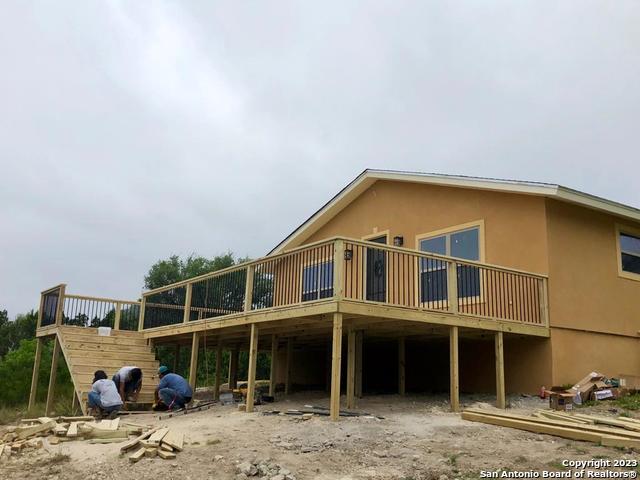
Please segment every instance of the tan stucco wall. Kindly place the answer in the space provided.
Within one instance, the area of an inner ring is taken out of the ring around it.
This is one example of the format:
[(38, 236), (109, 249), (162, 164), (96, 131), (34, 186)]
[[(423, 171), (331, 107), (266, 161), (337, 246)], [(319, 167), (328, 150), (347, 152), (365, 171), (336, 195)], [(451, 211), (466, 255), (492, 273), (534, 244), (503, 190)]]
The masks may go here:
[[(553, 380), (556, 385), (574, 382), (594, 369), (606, 375), (615, 376), (621, 373), (640, 375), (640, 339), (637, 334), (640, 329), (640, 282), (620, 277), (618, 273), (618, 261), (616, 223), (634, 227), (633, 223), (580, 207), (547, 199), (549, 260), (549, 296), (551, 325), (568, 329), (552, 328), (551, 337), (553, 357)], [(619, 335), (600, 335), (583, 331), (593, 332), (614, 333)]]
[(308, 243), (333, 236), (340, 235), (359, 239), (377, 232), (389, 231), (389, 243), (396, 234), (404, 237), (404, 247), (416, 248), (415, 239), (418, 235), (484, 219), (486, 262), (543, 274), (547, 273), (546, 250), (545, 203), (542, 198), (522, 195), (400, 182), (378, 181), (303, 243)]

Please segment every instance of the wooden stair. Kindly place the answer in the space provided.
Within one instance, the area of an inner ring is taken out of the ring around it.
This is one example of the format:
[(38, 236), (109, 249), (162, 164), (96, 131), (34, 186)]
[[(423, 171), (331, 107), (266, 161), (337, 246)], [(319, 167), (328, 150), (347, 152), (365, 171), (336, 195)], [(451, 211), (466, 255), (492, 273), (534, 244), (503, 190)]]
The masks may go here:
[(69, 326), (60, 326), (57, 330), (58, 339), (65, 359), (77, 394), (83, 411), (86, 415), (87, 409), (86, 405), (87, 395), (91, 388), (95, 370), (104, 370), (110, 379), (122, 366), (133, 365), (140, 367), (143, 373), (143, 385), (137, 403), (142, 404), (152, 404), (154, 400), (154, 391), (158, 383), (158, 374), (159, 362), (155, 359), (155, 354), (148, 345), (142, 333), (134, 331), (111, 330), (111, 336), (99, 336), (97, 328), (92, 328)]

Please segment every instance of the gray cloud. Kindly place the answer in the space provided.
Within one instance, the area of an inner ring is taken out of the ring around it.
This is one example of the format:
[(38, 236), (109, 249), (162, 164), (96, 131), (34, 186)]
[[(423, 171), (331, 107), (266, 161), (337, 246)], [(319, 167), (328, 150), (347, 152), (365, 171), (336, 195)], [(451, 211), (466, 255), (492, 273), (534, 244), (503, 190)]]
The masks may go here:
[(13, 315), (37, 307), (39, 290), (66, 281), (71, 292), (127, 298), (138, 296), (144, 274), (152, 263), (173, 253), (213, 255), (230, 250), (239, 255), (261, 256), (365, 167), (388, 168), (556, 182), (638, 206), (640, 91), (640, 4), (634, 1), (536, 2), (285, 2), (25, 2), (5, 1), (0, 8), (0, 158), (2, 177), (0, 192), (0, 305)]

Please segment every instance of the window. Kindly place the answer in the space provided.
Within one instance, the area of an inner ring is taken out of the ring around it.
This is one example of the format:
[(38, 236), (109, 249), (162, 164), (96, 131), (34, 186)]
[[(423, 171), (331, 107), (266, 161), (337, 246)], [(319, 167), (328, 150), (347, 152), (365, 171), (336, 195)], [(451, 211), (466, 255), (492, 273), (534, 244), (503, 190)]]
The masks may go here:
[[(469, 260), (478, 261), (480, 257), (480, 226), (451, 232), (424, 239), (419, 241), (419, 249), (426, 252)], [(448, 299), (447, 282), (447, 261), (433, 259), (422, 259), (420, 268), (421, 282), (421, 296), (422, 302), (433, 302), (442, 301)], [(457, 269), (458, 287), (458, 298), (480, 296), (480, 273), (478, 267), (467, 265), (458, 265)]]
[(302, 302), (332, 297), (333, 295), (333, 261), (328, 261), (303, 267), (302, 278)]
[(621, 259), (621, 267), (623, 272), (640, 275), (640, 236), (634, 236), (620, 231), (619, 238), (619, 244)]

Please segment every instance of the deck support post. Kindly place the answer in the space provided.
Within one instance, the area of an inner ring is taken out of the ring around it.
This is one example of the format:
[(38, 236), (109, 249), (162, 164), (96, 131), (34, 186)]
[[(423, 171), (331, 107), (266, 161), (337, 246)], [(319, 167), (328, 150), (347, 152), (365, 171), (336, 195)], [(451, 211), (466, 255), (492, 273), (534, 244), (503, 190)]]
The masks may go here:
[(229, 387), (232, 390), (237, 388), (237, 375), (239, 360), (239, 349), (236, 345), (232, 350), (230, 354), (229, 369), (228, 379)]
[(192, 337), (191, 357), (190, 361), (189, 378), (189, 382), (195, 394), (197, 378), (198, 355), (199, 351), (199, 336), (198, 332), (193, 332)]
[(270, 374), (269, 395), (275, 398), (276, 388), (277, 373), (278, 351), (278, 336), (273, 333), (271, 343), (271, 355)]
[(49, 416), (52, 411), (54, 398), (56, 378), (57, 376), (57, 369), (60, 351), (60, 344), (57, 335), (53, 339), (54, 344), (49, 382), (45, 411), (45, 416)]
[(499, 331), (495, 333), (495, 345), (496, 379), (496, 404), (497, 408), (506, 409), (505, 381), (504, 372), (504, 355), (503, 332)]
[(356, 332), (356, 350), (355, 354), (356, 358), (355, 385), (355, 394), (356, 398), (362, 398), (362, 384), (363, 362), (363, 343), (364, 331), (360, 330)]
[(450, 364), (450, 406), (452, 412), (458, 412), (460, 408), (459, 405), (459, 362), (458, 358), (459, 350), (459, 332), (457, 326), (451, 326), (449, 329), (449, 342)]
[(216, 364), (215, 379), (214, 396), (214, 400), (218, 400), (220, 395), (220, 389), (222, 377), (222, 357), (223, 349), (222, 340), (219, 338), (216, 350)]
[(346, 405), (347, 409), (351, 409), (355, 408), (355, 373), (356, 369), (355, 362), (356, 336), (356, 332), (351, 326), (348, 330), (347, 339), (347, 383)]
[(331, 420), (336, 421), (339, 419), (340, 405), (340, 383), (341, 367), (342, 333), (343, 316), (342, 313), (333, 313), (333, 332), (332, 355), (332, 369), (330, 405), (330, 416)]
[(255, 384), (258, 347), (258, 327), (256, 323), (252, 323), (251, 326), (250, 339), (249, 354), (248, 377), (248, 383), (246, 403), (246, 412), (253, 412), (254, 408)]
[(286, 351), (285, 376), (285, 392), (284, 390), (285, 395), (289, 395), (291, 391), (291, 369), (293, 350), (293, 340), (290, 336), (287, 340)]
[(35, 402), (39, 377), (39, 371), (41, 359), (42, 349), (42, 345), (43, 339), (39, 336), (36, 340), (36, 347), (34, 363), (30, 392), (28, 407), (29, 412), (34, 408)]

